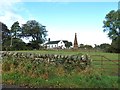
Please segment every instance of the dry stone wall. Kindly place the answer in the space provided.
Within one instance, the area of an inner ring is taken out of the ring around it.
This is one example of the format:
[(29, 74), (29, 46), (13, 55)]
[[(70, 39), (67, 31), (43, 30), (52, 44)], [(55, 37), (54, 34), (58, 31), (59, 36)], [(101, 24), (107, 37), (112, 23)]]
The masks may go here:
[(7, 59), (11, 58), (19, 63), (19, 61), (21, 61), (25, 59), (31, 60), (32, 63), (39, 64), (43, 63), (46, 64), (57, 65), (55, 66), (59, 65), (63, 65), (67, 70), (69, 67), (75, 68), (76, 67), (80, 67), (78, 68), (84, 69), (88, 66), (90, 66), (91, 60), (89, 56), (87, 55), (65, 55), (49, 54), (37, 54), (27, 53), (11, 52), (2, 52), (2, 56), (3, 60), (6, 59)]

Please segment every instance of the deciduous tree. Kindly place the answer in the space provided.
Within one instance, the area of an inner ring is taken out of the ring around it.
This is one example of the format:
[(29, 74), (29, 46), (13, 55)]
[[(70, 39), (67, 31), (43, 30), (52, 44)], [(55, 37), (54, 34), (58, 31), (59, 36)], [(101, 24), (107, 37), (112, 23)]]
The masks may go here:
[(119, 45), (120, 47), (119, 41), (120, 43), (120, 9), (116, 10), (118, 11), (113, 10), (109, 12), (106, 16), (104, 21), (103, 22), (104, 24), (103, 29), (104, 27), (104, 32), (108, 32), (108, 36), (111, 40), (112, 38), (112, 44), (111, 44), (114, 49), (116, 49), (116, 52), (120, 52), (120, 48)]
[(28, 37), (26, 38), (32, 37), (32, 40), (30, 41), (37, 42), (40, 44), (43, 43), (46, 39), (47, 32), (45, 26), (42, 25), (38, 22), (34, 20), (30, 20), (25, 23), (27, 24), (23, 24), (22, 29), (22, 37)]
[(11, 35), (14, 39), (15, 38), (19, 37), (21, 32), (21, 28), (18, 21), (14, 22), (14, 23), (11, 27)]

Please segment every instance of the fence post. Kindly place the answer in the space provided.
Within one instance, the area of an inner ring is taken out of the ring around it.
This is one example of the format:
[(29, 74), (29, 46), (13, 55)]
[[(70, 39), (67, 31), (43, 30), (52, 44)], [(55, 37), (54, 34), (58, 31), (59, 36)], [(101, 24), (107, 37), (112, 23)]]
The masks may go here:
[(102, 55), (101, 57), (101, 76), (102, 74)]
[(102, 75), (103, 63), (103, 56), (101, 56), (101, 75)]

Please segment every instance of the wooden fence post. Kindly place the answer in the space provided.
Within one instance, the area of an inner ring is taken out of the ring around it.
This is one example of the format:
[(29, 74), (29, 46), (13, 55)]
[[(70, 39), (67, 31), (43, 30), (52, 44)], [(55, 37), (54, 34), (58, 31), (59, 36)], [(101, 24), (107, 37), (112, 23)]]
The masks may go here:
[(101, 75), (104, 73), (102, 72), (104, 68), (103, 67), (103, 56), (101, 56)]

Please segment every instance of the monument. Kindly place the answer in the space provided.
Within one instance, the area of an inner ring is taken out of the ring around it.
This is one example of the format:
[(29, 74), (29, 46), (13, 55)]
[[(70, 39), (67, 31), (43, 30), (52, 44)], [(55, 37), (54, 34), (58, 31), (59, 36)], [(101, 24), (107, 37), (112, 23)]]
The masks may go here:
[(78, 49), (78, 45), (77, 38), (77, 33), (75, 33), (74, 44), (74, 49)]

